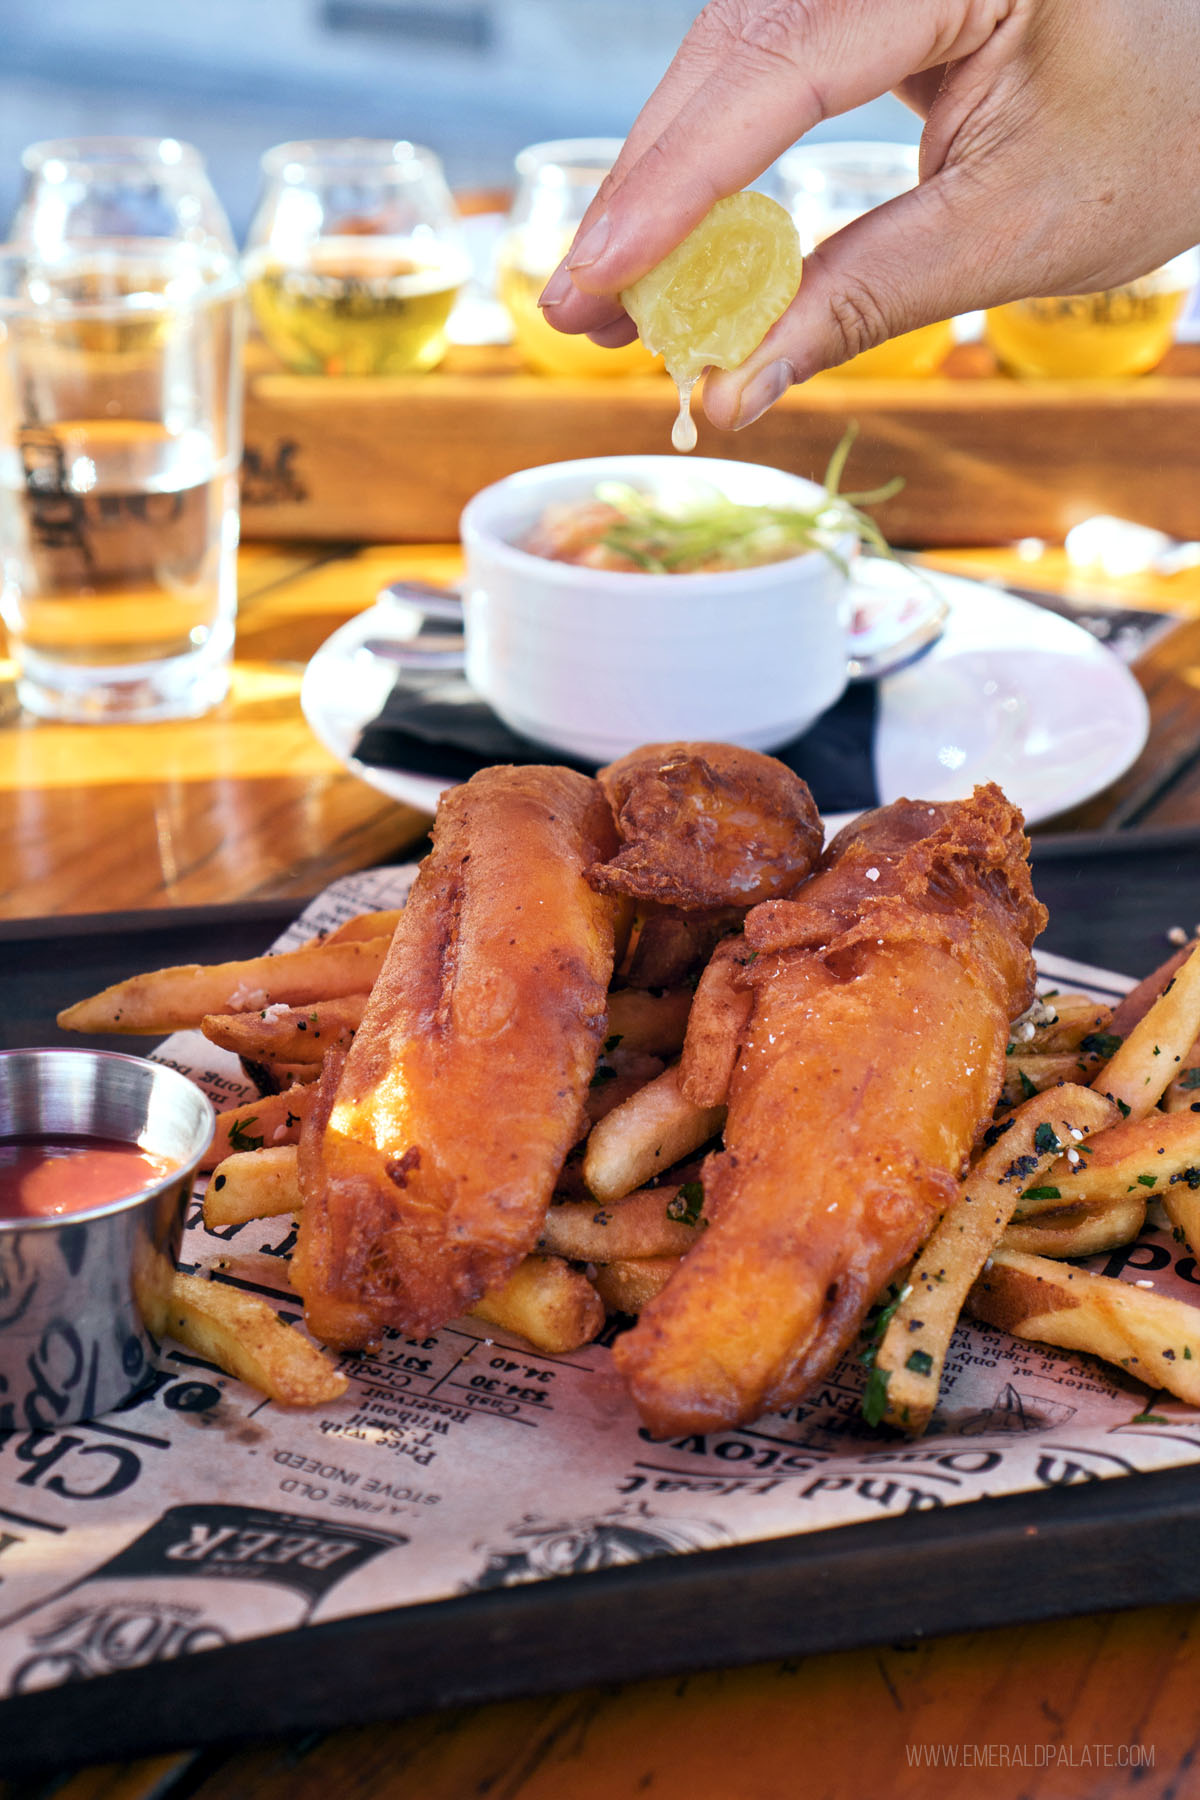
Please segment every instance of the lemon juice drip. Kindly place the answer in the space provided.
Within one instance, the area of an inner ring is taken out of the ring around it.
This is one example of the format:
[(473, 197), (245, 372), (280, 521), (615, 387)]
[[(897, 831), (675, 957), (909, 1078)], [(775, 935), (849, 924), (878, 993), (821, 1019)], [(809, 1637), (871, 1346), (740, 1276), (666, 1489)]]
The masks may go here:
[(698, 441), (697, 428), (691, 414), (691, 399), (696, 380), (695, 376), (685, 379), (673, 376), (679, 393), (679, 411), (672, 428), (671, 439), (673, 447), (678, 451), (686, 453), (694, 449)]

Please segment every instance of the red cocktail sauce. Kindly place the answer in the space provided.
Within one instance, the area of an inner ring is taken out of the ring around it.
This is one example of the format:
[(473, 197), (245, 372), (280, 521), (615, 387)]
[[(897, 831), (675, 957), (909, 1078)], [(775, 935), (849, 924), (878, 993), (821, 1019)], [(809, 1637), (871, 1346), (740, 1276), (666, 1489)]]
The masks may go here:
[(50, 1217), (91, 1210), (155, 1185), (178, 1166), (173, 1160), (124, 1141), (90, 1136), (53, 1138), (26, 1136), (0, 1140), (0, 1220), (27, 1217)]

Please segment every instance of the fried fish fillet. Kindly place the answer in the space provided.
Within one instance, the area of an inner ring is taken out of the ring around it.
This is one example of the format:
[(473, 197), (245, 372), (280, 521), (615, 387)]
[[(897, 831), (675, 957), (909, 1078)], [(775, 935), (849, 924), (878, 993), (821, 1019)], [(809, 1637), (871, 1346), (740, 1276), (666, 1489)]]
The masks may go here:
[(734, 906), (743, 908), (789, 891), (813, 868), (821, 849), (824, 831), (807, 785), (777, 759), (733, 745), (703, 742), (674, 742), (644, 746), (601, 770), (598, 777), (611, 803), (622, 843), (613, 859), (592, 869), (590, 879), (599, 890), (690, 912)]
[(903, 800), (863, 817), (834, 839), (816, 876), (790, 898), (767, 902), (747, 915), (742, 980), (753, 990), (753, 1007), (730, 1083), (724, 1150), (709, 1157), (703, 1173), (709, 1229), (612, 1353), (646, 1425), (659, 1436), (745, 1422), (796, 1400), (835, 1363), (854, 1338), (873, 1299), (925, 1238), (947, 1203), (1000, 1091), (1008, 1021), (1027, 1005), (1033, 989), (1032, 941), (1047, 916), (1032, 896), (1021, 817), (992, 785), (963, 802), (938, 805)]
[(603, 1039), (617, 903), (590, 888), (584, 872), (617, 845), (610, 812), (598, 783), (566, 768), (488, 767), (442, 799), (430, 854), (422, 865), (364, 1017), (342, 1068), (331, 1068), (300, 1148), (300, 1177), (306, 1203), (291, 1272), (315, 1335), (348, 1348), (370, 1342), (383, 1326), (423, 1332), (438, 1328), (504, 1279), (535, 1244), (563, 1159), (579, 1131), (585, 1097)]

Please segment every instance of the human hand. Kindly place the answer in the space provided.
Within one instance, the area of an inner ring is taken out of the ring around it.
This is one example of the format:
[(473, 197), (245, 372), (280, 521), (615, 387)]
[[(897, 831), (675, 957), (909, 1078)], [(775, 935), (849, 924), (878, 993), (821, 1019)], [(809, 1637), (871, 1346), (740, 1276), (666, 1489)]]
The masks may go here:
[(714, 425), (733, 428), (751, 423), (790, 385), (900, 333), (968, 311), (1032, 295), (1096, 291), (1144, 274), (1200, 240), (1200, 7), (1195, 0), (1160, 0), (1150, 15), (1136, 0), (830, 0), (711, 0), (644, 109), (541, 302), (557, 328), (615, 346), (637, 335), (617, 296), (685, 237), (718, 199), (747, 185), (811, 127), (892, 89), (924, 118), (920, 186), (845, 226), (810, 253), (798, 297), (740, 369), (707, 375), (703, 405)]

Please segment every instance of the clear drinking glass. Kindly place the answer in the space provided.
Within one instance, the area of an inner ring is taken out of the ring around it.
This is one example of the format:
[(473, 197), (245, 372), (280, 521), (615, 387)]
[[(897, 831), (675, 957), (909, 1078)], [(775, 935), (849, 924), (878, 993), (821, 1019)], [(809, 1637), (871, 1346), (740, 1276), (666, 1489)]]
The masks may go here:
[(0, 608), (18, 666), (18, 696), (24, 706), (42, 716), (81, 721), (146, 720), (200, 714), (226, 692), (234, 630), (241, 417), (242, 282), (225, 252), (187, 242), (131, 237), (60, 245), (52, 256), (30, 247), (0, 247)]
[(497, 292), (510, 317), (516, 345), (524, 361), (537, 372), (552, 375), (612, 376), (648, 372), (660, 366), (639, 341), (616, 349), (603, 349), (582, 336), (567, 336), (548, 324), (536, 304), (543, 288), (569, 246), (586, 209), (623, 146), (621, 139), (579, 139), (548, 142), (527, 147), (515, 157), (516, 185), (511, 209), (497, 252)]
[(248, 236), (244, 267), (254, 317), (271, 348), (294, 372), (332, 375), (392, 375), (433, 368), (445, 356), (447, 322), (459, 293), (472, 272), (457, 213), (437, 155), (407, 141), (349, 139), (289, 143), (272, 148), (263, 158), (264, 191)]
[[(863, 214), (918, 185), (918, 149), (915, 145), (881, 142), (828, 142), (800, 145), (783, 154), (776, 166), (781, 202), (790, 210), (806, 255), (825, 238)], [(838, 377), (916, 377), (934, 374), (953, 346), (953, 323), (945, 321), (920, 327), (863, 352), (831, 372)]]
[(26, 183), (9, 234), (10, 241), (35, 248), (43, 255), (57, 255), (87, 242), (144, 239), (187, 243), (204, 252), (235, 258), (236, 252), (230, 225), (208, 178), (200, 152), (179, 140), (130, 137), (90, 137), (49, 140), (31, 145), (22, 155)]

